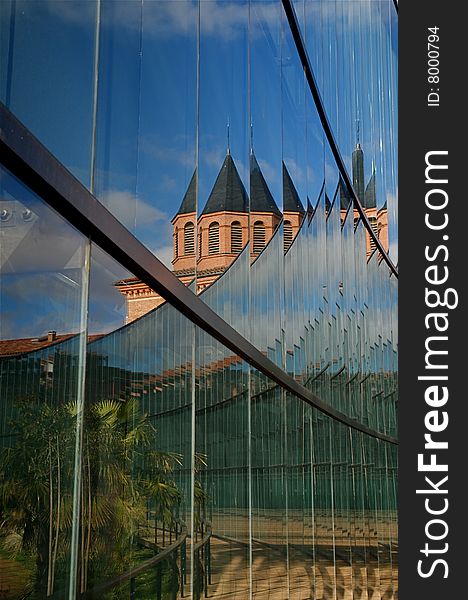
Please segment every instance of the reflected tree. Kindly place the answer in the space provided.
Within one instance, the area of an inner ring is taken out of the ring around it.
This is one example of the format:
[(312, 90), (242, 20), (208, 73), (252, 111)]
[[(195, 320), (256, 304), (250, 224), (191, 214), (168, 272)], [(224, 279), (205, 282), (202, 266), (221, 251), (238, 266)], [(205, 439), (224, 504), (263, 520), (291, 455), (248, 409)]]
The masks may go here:
[[(155, 519), (168, 525), (172, 524), (181, 501), (181, 493), (171, 476), (176, 466), (181, 464), (180, 454), (156, 451), (156, 431), (145, 414), (140, 413), (136, 399), (126, 401), (104, 400), (89, 405), (84, 410), (80, 478), (80, 520), (78, 562), (78, 592), (83, 592), (98, 582), (125, 570), (131, 561), (135, 539), (148, 524), (148, 507), (152, 506)], [(11, 443), (2, 449), (0, 455), (0, 532), (3, 551), (12, 559), (29, 562), (31, 574), (31, 590), (35, 597), (49, 596), (66, 586), (73, 512), (73, 491), (76, 483), (75, 452), (78, 418), (78, 406), (75, 402), (56, 406), (40, 404), (32, 397), (17, 403), (16, 417), (10, 422)]]

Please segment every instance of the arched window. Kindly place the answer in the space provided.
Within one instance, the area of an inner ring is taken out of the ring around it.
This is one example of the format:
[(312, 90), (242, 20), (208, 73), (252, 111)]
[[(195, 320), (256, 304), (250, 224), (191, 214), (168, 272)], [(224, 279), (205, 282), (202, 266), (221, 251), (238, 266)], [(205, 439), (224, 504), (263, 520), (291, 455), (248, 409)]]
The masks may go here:
[(202, 256), (202, 247), (203, 249), (202, 242), (202, 230), (201, 226), (199, 226), (198, 233), (198, 258), (201, 258)]
[(240, 253), (242, 249), (243, 242), (242, 237), (242, 224), (238, 221), (236, 221), (231, 224), (231, 253)]
[(219, 222), (213, 222), (209, 224), (208, 239), (208, 253), (211, 255), (219, 253)]
[(191, 255), (195, 254), (195, 242), (194, 238), (195, 232), (195, 227), (192, 222), (188, 222), (184, 228), (184, 255)]
[(179, 245), (178, 240), (179, 232), (177, 228), (175, 229), (174, 240), (174, 258), (178, 258), (179, 254)]
[(253, 228), (253, 253), (260, 253), (263, 249), (265, 245), (265, 227), (263, 221), (255, 221)]
[(293, 234), (292, 223), (289, 221), (285, 221), (284, 224), (284, 251), (286, 252), (289, 248), (292, 242), (293, 238)]

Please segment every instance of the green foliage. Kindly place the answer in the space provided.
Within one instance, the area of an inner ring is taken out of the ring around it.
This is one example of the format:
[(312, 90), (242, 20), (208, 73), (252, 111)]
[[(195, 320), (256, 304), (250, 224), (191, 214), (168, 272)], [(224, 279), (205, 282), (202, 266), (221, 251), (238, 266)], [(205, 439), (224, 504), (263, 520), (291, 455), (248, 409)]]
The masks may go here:
[[(0, 532), (4, 550), (11, 559), (29, 557), (36, 561), (34, 596), (43, 597), (63, 588), (66, 582), (74, 517), (73, 512), (74, 500), (79, 494), (78, 569), (78, 591), (90, 589), (93, 585), (128, 569), (140, 528), (147, 522), (147, 510), (151, 505), (153, 515), (167, 526), (171, 526), (182, 496), (171, 475), (182, 462), (180, 455), (156, 450), (156, 432), (145, 414), (140, 413), (135, 399), (125, 401), (103, 400), (89, 405), (81, 414), (77, 403), (55, 406), (37, 403), (32, 397), (18, 403), (16, 417), (11, 423), (11, 446), (0, 450)], [(79, 437), (81, 423), (83, 434)], [(76, 448), (80, 459), (76, 460)]]

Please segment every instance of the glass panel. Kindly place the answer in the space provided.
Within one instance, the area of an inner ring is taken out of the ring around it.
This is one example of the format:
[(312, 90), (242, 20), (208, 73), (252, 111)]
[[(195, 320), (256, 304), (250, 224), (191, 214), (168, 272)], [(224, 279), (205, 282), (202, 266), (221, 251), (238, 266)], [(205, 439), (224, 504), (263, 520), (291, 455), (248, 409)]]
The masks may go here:
[(336, 597), (344, 599), (351, 596), (350, 592), (353, 588), (353, 579), (351, 545), (351, 510), (352, 500), (349, 477), (349, 467), (351, 457), (349, 440), (350, 430), (339, 422), (332, 422), (331, 428), (332, 436), (332, 477), (334, 545), (334, 553), (336, 588)]
[[(231, 265), (238, 271), (248, 274), (249, 252), (238, 252), (247, 245), (250, 235), (249, 210), (249, 126), (248, 103), (248, 39), (249, 7), (248, 2), (231, 0), (219, 3), (202, 0), (199, 4), (199, 47), (198, 164), (197, 168), (199, 197), (197, 223), (199, 238), (197, 264), (197, 287), (199, 292), (211, 285), (223, 275), (219, 283), (219, 293), (228, 298), (233, 292), (245, 312), (248, 298), (248, 279), (228, 275)], [(230, 302), (226, 305), (221, 301), (211, 306), (227, 319), (230, 320)], [(236, 247), (232, 247), (233, 225), (239, 241)]]
[(287, 499), (286, 440), (286, 399), (284, 391), (255, 370), (251, 372), (251, 448), (252, 492), (251, 524), (252, 538), (252, 590), (254, 598), (266, 599), (277, 594), (281, 597), (288, 597)]
[(93, 176), (93, 192), (120, 221), (134, 233), (136, 226), (136, 178), (138, 143), (138, 131), (140, 96), (141, 50), (141, 2), (102, 0), (99, 5), (99, 83), (97, 99), (97, 111), (95, 161)]
[(250, 475), (249, 471), (250, 453), (249, 430), (249, 370), (248, 365), (202, 331), (197, 329), (195, 341), (196, 346), (195, 443), (195, 473), (193, 531), (193, 597), (235, 598), (240, 600), (249, 597), (250, 583)]
[[(2, 468), (7, 475), (0, 513), (7, 516), (0, 530), (0, 566), (6, 568), (13, 597), (89, 592), (106, 597), (157, 598), (308, 599), (390, 598), (396, 596), (396, 449), (333, 420), (287, 392), (194, 325), (98, 247), (93, 246), (6, 172), (1, 190), (2, 294), (1, 370), (2, 402)], [(324, 134), (280, 0), (207, 0), (44, 3), (20, 1), (1, 4), (1, 98), (146, 246), (207, 304), (271, 360), (329, 404), (370, 427), (396, 436), (397, 286), (353, 206)], [(294, 1), (321, 94), (354, 187), (381, 243), (395, 243), (396, 178), (395, 155), (396, 20), (391, 2)], [(61, 89), (45, 85), (47, 66)], [(27, 498), (16, 484), (20, 472)]]
[[(177, 2), (142, 2), (141, 61), (138, 137), (137, 199), (135, 235), (149, 248), (187, 285), (194, 279), (196, 259), (196, 243), (191, 243), (192, 234), (196, 239), (196, 205), (197, 199), (196, 176), (197, 61), (198, 10), (192, 0), (182, 0)], [(152, 219), (148, 222), (147, 205), (152, 209)], [(176, 239), (181, 252), (176, 256), (175, 251)]]
[(0, 469), (2, 473), (0, 509), (2, 516), (0, 547), (1, 579), (0, 590), (13, 599), (32, 595), (38, 599), (56, 593), (60, 595), (74, 594), (77, 570), (79, 486), (80, 449), (84, 380), (89, 253), (88, 241), (7, 171), (2, 168), (0, 172), (0, 244), (1, 250), (0, 297), (1, 316), (0, 345), (0, 388), (1, 408)]
[[(101, 332), (92, 336), (88, 345), (87, 408), (84, 432), (83, 460), (86, 466), (82, 481), (82, 508), (84, 516), (82, 531), (82, 589), (107, 591), (109, 598), (124, 592), (141, 598), (153, 594), (162, 598), (181, 597), (189, 586), (189, 554), (186, 547), (191, 518), (192, 463), (192, 359), (193, 327), (168, 304), (164, 304), (125, 326), (125, 312), (122, 308), (123, 298), (115, 289), (117, 280), (119, 288), (132, 277), (102, 251), (94, 246), (90, 290), (90, 323), (101, 324)], [(170, 547), (174, 548), (160, 562), (156, 556)], [(132, 576), (132, 568), (141, 568), (139, 575)]]
[[(197, 262), (197, 286), (206, 302), (228, 322), (244, 335), (248, 335), (248, 301), (250, 253), (248, 243), (250, 238), (248, 72), (248, 42), (249, 2), (230, 1), (215, 3), (203, 0), (199, 4), (200, 34), (199, 43), (198, 183), (199, 187), (198, 221), (199, 251)], [(248, 598), (250, 593), (250, 541), (249, 518), (250, 487), (249, 466), (249, 370), (246, 364), (205, 333), (197, 329), (196, 338), (195, 448), (195, 470), (193, 540), (193, 597), (226, 597), (239, 599)], [(218, 234), (214, 243), (214, 230)]]
[[(250, 328), (249, 336), (252, 342), (277, 364), (282, 366), (284, 361), (282, 337), (282, 314), (284, 299), (283, 288), (274, 282), (282, 281), (284, 276), (283, 261), (284, 248), (281, 226), (283, 204), (282, 177), (282, 102), (281, 87), (282, 25), (281, 21), (282, 11), (279, 0), (251, 0), (250, 5), (250, 28), (249, 32), (251, 137), (250, 174), (251, 227), (253, 231), (251, 246), (250, 297), (250, 322), (255, 325)], [(256, 244), (255, 232), (258, 226), (263, 226), (265, 231), (265, 244)], [(253, 586), (256, 590), (256, 578), (261, 577), (254, 552)]]
[(291, 395), (287, 395), (286, 402), (286, 430), (287, 526), (289, 580), (289, 597), (299, 600), (307, 598), (313, 598), (316, 584), (315, 575), (316, 539), (313, 525), (314, 505), (313, 491), (314, 487), (311, 447), (312, 430), (311, 425), (311, 408)]
[[(125, 226), (188, 285), (194, 279), (196, 259), (196, 210), (197, 191), (195, 154), (197, 91), (197, 8), (188, 0), (181, 0), (176, 3), (102, 0), (100, 14), (99, 83), (94, 193)], [(162, 303), (160, 297), (136, 279), (127, 285), (126, 295), (132, 298), (127, 320), (131, 321)]]
[(364, 500), (364, 468), (362, 460), (361, 447), (362, 434), (358, 432), (349, 430), (349, 455), (348, 464), (349, 482), (348, 486), (349, 494), (349, 525), (351, 534), (350, 539), (350, 547), (353, 584), (354, 593), (359, 597), (368, 598), (368, 576), (367, 566), (368, 540), (367, 525)]
[(95, 112), (94, 98), (96, 73), (95, 68), (96, 26), (98, 3), (81, 0), (70, 2), (39, 2), (32, 0), (1, 0), (0, 9), (0, 99), (31, 132), (88, 188), (91, 184), (91, 170)]
[[(282, 48), (282, 103), (283, 179), (284, 249), (285, 306), (283, 310), (286, 369), (299, 380), (303, 379), (305, 367), (306, 318), (303, 301), (304, 295), (304, 279), (302, 273), (303, 256), (305, 248), (306, 228), (307, 187), (305, 82), (304, 75), (290, 30), (284, 14), (283, 15)], [(291, 243), (287, 243), (286, 235), (290, 227), (291, 233)]]

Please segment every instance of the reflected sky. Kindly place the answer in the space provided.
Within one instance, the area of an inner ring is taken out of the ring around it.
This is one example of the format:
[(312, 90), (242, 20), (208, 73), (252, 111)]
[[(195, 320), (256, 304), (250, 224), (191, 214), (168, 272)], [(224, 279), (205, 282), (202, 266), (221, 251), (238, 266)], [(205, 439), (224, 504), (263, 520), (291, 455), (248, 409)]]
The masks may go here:
[(87, 276), (85, 268), (86, 239), (6, 171), (0, 169), (0, 190), (2, 218), (0, 222), (0, 248), (1, 279), (0, 286), (1, 328), (0, 338), (5, 339), (31, 337), (43, 334), (50, 330), (75, 334), (81, 330), (81, 307), (83, 284)]
[[(131, 0), (112, 0), (67, 2), (19, 0), (0, 3), (1, 99), (87, 187), (150, 249), (169, 266), (173, 257), (172, 218), (175, 214), (197, 165), (199, 177), (198, 211), (200, 215), (229, 147), (244, 185), (249, 190), (249, 153), (252, 148), (277, 205), (282, 206), (282, 160), (286, 165), (304, 206), (308, 199), (315, 206), (324, 180), (329, 197), (333, 197), (339, 176), (319, 122), (279, 0), (196, 1), (192, 0), (142, 2)], [(358, 137), (364, 150), (366, 183), (375, 168), (377, 205), (388, 202), (392, 251), (396, 237), (396, 75), (397, 25), (391, 2), (335, 2), (298, 0), (295, 4), (325, 105), (346, 164), (351, 172), (351, 156)]]
[[(255, 150), (273, 189), (277, 178), (274, 146), (282, 143), (273, 133), (281, 114), (292, 136), (305, 131), (294, 109), (301, 70), (278, 0), (221, 2), (192, 0), (145, 2), (103, 0), (100, 4), (98, 106), (93, 106), (96, 3), (90, 2), (18, 1), (1, 3), (3, 57), (2, 98), (75, 174), (89, 184), (93, 113), (96, 108), (97, 195), (115, 191), (136, 193), (140, 202), (156, 206), (171, 218), (178, 206), (195, 167), (197, 100), (199, 104), (200, 165), (207, 173), (200, 185), (200, 211), (226, 152), (228, 122), (231, 152), (239, 160), (238, 171), (246, 184), (248, 170), (243, 156), (248, 138), (247, 89), (248, 47), (249, 43), (253, 74), (252, 117)], [(295, 3), (309, 44), (309, 52), (332, 125), (349, 166), (358, 133), (367, 157), (367, 179), (376, 163), (384, 159), (382, 174), (388, 171), (390, 157), (378, 158), (395, 137), (393, 95), (383, 87), (385, 76), (395, 85), (396, 28), (389, 2), (326, 2), (317, 0)], [(296, 162), (300, 189), (303, 163), (285, 145), (282, 153), (293, 169)], [(255, 92), (261, 97), (263, 88), (269, 90), (268, 110), (256, 108)], [(200, 35), (200, 78), (198, 91), (196, 58), (198, 30)], [(279, 65), (283, 73), (281, 99), (277, 87)], [(380, 176), (378, 198), (385, 199), (384, 180)], [(134, 221), (146, 221), (146, 214), (139, 216), (137, 205)], [(271, 191), (279, 203), (280, 186)], [(309, 167), (314, 170), (314, 158), (308, 157)], [(271, 134), (261, 133), (265, 128), (266, 121)]]
[[(7, 542), (0, 558), (20, 580), (29, 566), (34, 597), (63, 596), (69, 572), (79, 579), (81, 593), (131, 568), (126, 585), (111, 592), (136, 598), (151, 595), (228, 597), (243, 600), (253, 594), (287, 597), (335, 597), (342, 593), (388, 598), (393, 584), (394, 485), (388, 474), (393, 461), (384, 443), (338, 423), (291, 394), (201, 330), (167, 302), (125, 325), (127, 309), (122, 289), (142, 306), (148, 298), (148, 289), (5, 170), (0, 169), (0, 282), (3, 444), (8, 443), (7, 480), (13, 482), (4, 521)], [(4, 0), (0, 4), (0, 98), (137, 238), (169, 266), (172, 258), (172, 220), (196, 171), (199, 217), (228, 152), (232, 155), (214, 209), (236, 194), (240, 214), (220, 244), (221, 222), (208, 232), (206, 272), (197, 264), (193, 216), (182, 215), (175, 226), (191, 224), (176, 241), (192, 289), (212, 277), (200, 298), (269, 359), (329, 405), (371, 428), (394, 435), (396, 368), (396, 282), (375, 252), (367, 262), (367, 233), (338, 185), (339, 174), (303, 73), (280, 0)], [(396, 192), (392, 71), (395, 34), (388, 1), (295, 0), (324, 100), (348, 168), (358, 138), (363, 147), (365, 184), (375, 168), (379, 205)], [(172, 516), (186, 523), (190, 538), (161, 570), (153, 556), (173, 541)], [(263, 199), (262, 209), (252, 215), (253, 244), (242, 249), (248, 225), (243, 186)], [(73, 428), (62, 426), (55, 408), (73, 409)], [(179, 494), (169, 493), (173, 469), (160, 451), (172, 453)], [(43, 453), (36, 453), (37, 413), (49, 422), (39, 437)], [(276, 203), (285, 213), (284, 224), (258, 173), (257, 162)], [(17, 399), (26, 400), (26, 428), (18, 419)], [(69, 465), (61, 457), (61, 447), (77, 455)], [(214, 535), (202, 551), (198, 549), (212, 527)], [(147, 569), (132, 569), (148, 556)], [(71, 527), (76, 544), (64, 542)], [(267, 234), (262, 210), (270, 218)], [(38, 535), (27, 534), (36, 521)]]

